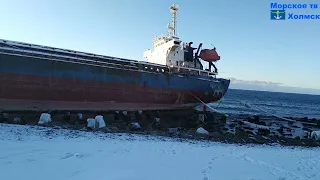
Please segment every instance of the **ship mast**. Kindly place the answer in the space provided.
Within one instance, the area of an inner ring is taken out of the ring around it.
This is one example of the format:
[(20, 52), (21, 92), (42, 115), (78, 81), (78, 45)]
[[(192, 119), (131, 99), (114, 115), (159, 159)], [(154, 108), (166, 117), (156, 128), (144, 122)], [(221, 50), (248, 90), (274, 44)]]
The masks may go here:
[(176, 26), (177, 22), (176, 18), (177, 16), (178, 6), (175, 4), (174, 4), (170, 6), (170, 10), (172, 14), (172, 25), (170, 22), (168, 25), (168, 35), (170, 36), (174, 36), (175, 38), (176, 34)]

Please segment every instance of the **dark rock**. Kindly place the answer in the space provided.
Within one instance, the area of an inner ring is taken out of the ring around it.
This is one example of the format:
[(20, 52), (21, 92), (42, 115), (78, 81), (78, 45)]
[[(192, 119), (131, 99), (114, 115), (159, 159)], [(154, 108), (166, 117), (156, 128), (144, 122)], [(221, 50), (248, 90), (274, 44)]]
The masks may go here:
[(251, 117), (253, 118), (249, 117), (247, 119), (248, 122), (260, 125), (262, 125), (266, 126), (266, 123), (263, 121), (261, 121), (259, 116), (255, 116)]
[(160, 118), (154, 117), (152, 123), (152, 129), (155, 130), (161, 130), (162, 129), (161, 124)]
[(8, 123), (9, 121), (8, 122), (9, 118), (9, 115), (6, 113), (2, 113), (4, 112), (0, 113), (0, 123)]
[(20, 119), (20, 121), (19, 125), (26, 125), (27, 123), (26, 119), (23, 117)]
[(80, 124), (78, 125), (83, 125), (87, 124), (86, 120), (84, 119), (86, 118), (84, 118), (82, 113), (78, 113), (76, 119), (75, 123), (76, 125)]
[(227, 116), (223, 115), (221, 119), (221, 121), (225, 124), (227, 120)]
[(284, 133), (284, 126), (281, 126), (277, 131), (281, 134), (283, 135)]
[(233, 123), (228, 126), (231, 128), (233, 128), (237, 125)]
[(317, 146), (316, 142), (311, 139), (304, 139), (303, 142), (304, 142), (306, 146), (312, 147), (313, 146)]
[(4, 123), (4, 120), (3, 113), (0, 112), (0, 123)]
[(238, 121), (238, 125), (243, 126), (244, 124), (244, 122), (242, 121)]
[(221, 137), (221, 133), (217, 132), (213, 132), (209, 135), (213, 138), (217, 138)]
[(316, 118), (312, 118), (311, 121), (316, 122), (318, 120)]
[(254, 114), (253, 119), (254, 121), (258, 122), (260, 118), (259, 116), (255, 115)]
[(137, 131), (141, 130), (141, 127), (139, 123), (137, 122), (132, 122), (129, 127), (129, 129), (133, 131)]
[(119, 128), (114, 126), (111, 126), (107, 128), (112, 132), (118, 132), (119, 130)]
[(195, 133), (196, 129), (194, 128), (192, 128), (188, 130), (187, 133), (188, 134), (193, 136)]
[(270, 132), (270, 130), (261, 128), (258, 129), (258, 134), (264, 136), (269, 136)]
[(168, 128), (168, 133), (171, 134), (178, 134), (179, 130), (178, 132), (178, 128)]
[(279, 136), (275, 134), (274, 136), (273, 134), (270, 138), (274, 140), (279, 140), (280, 136)]
[(66, 112), (63, 117), (63, 121), (67, 123), (70, 123), (71, 121), (71, 113), (70, 112)]
[[(199, 113), (197, 112), (185, 110), (181, 111), (175, 111), (169, 110), (167, 111), (161, 111), (161, 123), (157, 122), (153, 117), (157, 117), (157, 111), (145, 111), (140, 115), (136, 113), (134, 114), (137, 121), (132, 121), (132, 115), (135, 111), (130, 112), (126, 115), (113, 111), (101, 112), (101, 114), (108, 115), (110, 114), (114, 117), (107, 118), (108, 122), (108, 128), (97, 129), (93, 129), (94, 131), (134, 133), (135, 134), (148, 134), (160, 136), (170, 136), (193, 139), (199, 136), (195, 133), (199, 125), (203, 125), (203, 128), (210, 132), (209, 136), (198, 137), (202, 139), (208, 139), (221, 142), (242, 144), (246, 143), (271, 144), (275, 142), (281, 143), (283, 145), (315, 146), (319, 146), (316, 141), (311, 140), (297, 137), (289, 138), (276, 136), (278, 134), (262, 128), (258, 130), (257, 135), (253, 131), (255, 128), (244, 126), (244, 123), (240, 120), (246, 120), (251, 123), (259, 125), (265, 125), (269, 117), (259, 116), (255, 116), (243, 115), (241, 119), (240, 116), (229, 116), (230, 120), (238, 119), (227, 126), (231, 128), (225, 127), (226, 120), (226, 116), (214, 113), (207, 112), (203, 123), (197, 123)], [(74, 129), (80, 129), (86, 126), (80, 125), (81, 119), (82, 119), (83, 124), (86, 124), (86, 118), (95, 116), (95, 112), (90, 112), (86, 115), (86, 111), (83, 111), (85, 119), (76, 117), (77, 114), (71, 115), (71, 120), (78, 118), (76, 124), (68, 123), (69, 119), (63, 119), (64, 115), (68, 115), (67, 113), (54, 111), (52, 122), (55, 125), (61, 128)], [(25, 119), (30, 123), (32, 119), (36, 125), (36, 120), (39, 116), (38, 111), (35, 115), (25, 115), (10, 114), (10, 119), (16, 116), (21, 118), (20, 122)], [(132, 131), (129, 127), (131, 122), (137, 122), (141, 125), (141, 129)], [(277, 131), (281, 134), (288, 133), (292, 129), (281, 126)], [(303, 130), (308, 131), (315, 126), (305, 124)], [(0, 113), (0, 121), (4, 119), (2, 113)], [(308, 120), (320, 123), (320, 121), (313, 119)], [(189, 133), (184, 133), (187, 129)], [(168, 130), (169, 127), (173, 131)], [(50, 126), (51, 122), (50, 124), (44, 126)]]
[(265, 139), (267, 138), (257, 136), (256, 139), (256, 143), (260, 144), (264, 144), (268, 143), (268, 139)]
[(102, 111), (97, 111), (95, 115), (98, 116), (104, 116), (104, 112)]
[(251, 131), (244, 131), (249, 135), (256, 135)]
[(110, 133), (113, 132), (110, 128), (106, 127), (104, 127), (99, 130), (106, 133)]
[(248, 133), (247, 135), (246, 131), (239, 127), (238, 126), (235, 130), (235, 134), (240, 137), (247, 137)]
[(244, 129), (252, 131), (255, 129), (251, 127), (244, 127)]
[(292, 126), (294, 122), (290, 121), (286, 122), (288, 123), (288, 125)]
[(286, 145), (295, 146), (300, 146), (301, 145), (301, 141), (296, 139), (286, 139), (286, 144), (285, 142)]
[(22, 120), (21, 119), (20, 117), (14, 117), (13, 122), (15, 124), (20, 124)]
[(306, 131), (310, 131), (310, 129), (306, 127), (301, 128)]

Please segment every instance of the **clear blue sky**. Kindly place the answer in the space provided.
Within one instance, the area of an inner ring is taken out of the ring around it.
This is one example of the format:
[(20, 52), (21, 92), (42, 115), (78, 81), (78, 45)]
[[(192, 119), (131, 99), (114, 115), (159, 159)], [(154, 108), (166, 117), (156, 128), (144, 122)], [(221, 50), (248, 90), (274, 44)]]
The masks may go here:
[[(317, 2), (317, 0), (282, 0), (278, 1), (262, 0), (167, 0), (50, 0), (0, 0), (0, 38), (5, 39), (71, 49), (101, 54), (142, 60), (144, 50), (151, 47), (152, 37), (166, 32), (167, 23), (172, 19), (169, 10), (169, 6), (174, 3), (179, 4), (180, 8), (178, 15), (178, 35), (185, 41), (193, 41), (196, 46), (199, 42), (204, 42), (204, 48), (211, 48), (211, 44), (215, 45), (222, 59), (217, 65), (222, 77), (232, 77), (243, 80), (254, 80), (278, 82), (284, 85), (320, 89), (320, 52), (319, 48), (320, 34), (320, 20), (297, 20), (271, 21), (269, 16), (270, 12), (270, 2), (287, 3), (308, 3)], [(301, 13), (320, 14), (320, 9), (314, 9), (303, 10), (299, 9), (290, 12)]]

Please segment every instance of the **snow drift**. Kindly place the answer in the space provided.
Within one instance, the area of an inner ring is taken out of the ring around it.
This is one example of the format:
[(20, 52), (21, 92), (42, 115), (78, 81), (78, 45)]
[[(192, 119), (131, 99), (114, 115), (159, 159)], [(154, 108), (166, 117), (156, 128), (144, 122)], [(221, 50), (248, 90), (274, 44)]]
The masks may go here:
[(97, 132), (74, 131), (50, 128), (0, 124), (0, 170), (1, 168), (0, 179), (9, 180), (25, 179), (30, 180), (54, 180), (58, 179), (81, 180), (129, 180), (175, 180), (179, 179), (190, 180), (208, 180), (215, 179), (232, 180), (236, 179), (247, 180), (301, 180), (305, 179), (318, 180), (320, 175), (320, 148), (297, 148), (274, 146), (242, 146), (204, 141), (178, 140), (149, 136), (122, 134), (108, 134)]

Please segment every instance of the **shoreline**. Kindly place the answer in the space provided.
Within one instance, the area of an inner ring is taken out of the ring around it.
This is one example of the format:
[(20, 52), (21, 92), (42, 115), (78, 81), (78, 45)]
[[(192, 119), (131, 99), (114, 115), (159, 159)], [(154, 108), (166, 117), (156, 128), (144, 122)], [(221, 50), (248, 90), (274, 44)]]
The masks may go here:
[[(33, 126), (48, 127), (54, 129), (63, 129), (110, 133), (116, 134), (123, 133), (129, 134), (150, 135), (156, 137), (168, 137), (176, 139), (180, 141), (187, 140), (201, 140), (217, 142), (229, 144), (248, 145), (261, 144), (272, 146), (276, 144), (282, 146), (320, 147), (320, 141), (312, 139), (308, 136), (308, 132), (320, 130), (320, 119), (297, 118), (287, 117), (287, 119), (291, 119), (295, 122), (286, 121), (270, 116), (230, 115), (226, 116), (215, 112), (202, 112), (191, 110), (159, 111), (144, 111), (140, 114), (139, 112), (117, 112), (113, 111), (99, 112), (83, 112), (83, 120), (78, 120), (76, 112), (69, 113), (67, 112), (51, 112), (51, 122), (43, 125), (37, 125), (41, 112), (10, 112), (2, 113), (0, 117), (0, 122), (8, 124), (16, 124)], [(86, 120), (89, 118), (94, 118), (98, 115), (102, 115), (107, 127), (102, 128), (88, 128)], [(209, 134), (201, 134), (197, 133), (197, 128), (204, 128)], [(131, 127), (133, 122), (138, 122), (141, 127), (135, 129)], [(304, 124), (312, 121), (315, 124)], [(7, 119), (3, 122), (4, 114)], [(161, 121), (158, 124), (156, 121), (157, 119)], [(20, 119), (19, 123), (16, 119)]]

